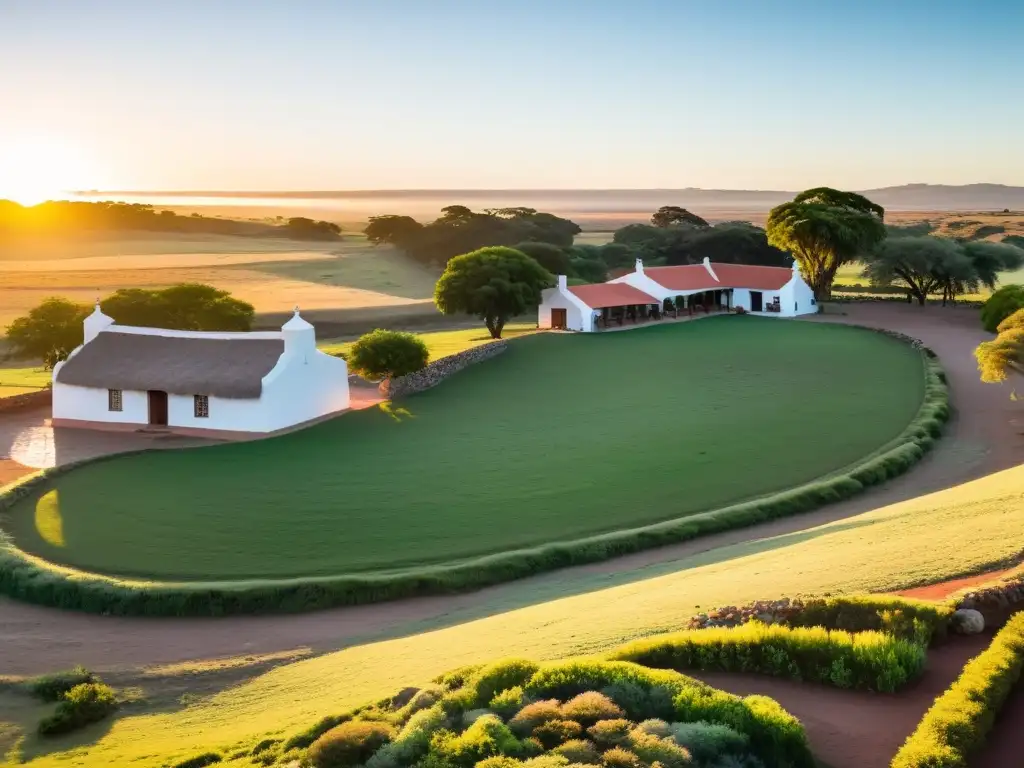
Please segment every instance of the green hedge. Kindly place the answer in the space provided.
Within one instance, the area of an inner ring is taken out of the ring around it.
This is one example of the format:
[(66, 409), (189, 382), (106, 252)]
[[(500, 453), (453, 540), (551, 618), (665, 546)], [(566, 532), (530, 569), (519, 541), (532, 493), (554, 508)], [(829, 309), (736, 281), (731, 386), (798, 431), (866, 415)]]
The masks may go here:
[(46, 736), (65, 734), (106, 718), (116, 709), (117, 703), (113, 689), (101, 683), (82, 683), (72, 688), (65, 693), (54, 714), (42, 720), (38, 728), (39, 735)]
[[(0, 539), (0, 592), (12, 598), (53, 607), (114, 615), (173, 616), (291, 613), (419, 596), (462, 592), (522, 578), (555, 569), (594, 562), (811, 511), (829, 503), (841, 501), (906, 471), (931, 448), (949, 414), (946, 380), (932, 353), (907, 337), (889, 333), (922, 349), (926, 381), (925, 397), (917, 416), (891, 447), (843, 473), (776, 494), (716, 510), (633, 529), (485, 557), (459, 563), (388, 574), (310, 578), (270, 581), (172, 583), (136, 581), (108, 577), (56, 566), (19, 550), (12, 541)], [(48, 483), (50, 476), (70, 470), (74, 465), (63, 466), (29, 478), (0, 494), (0, 513), (18, 499)]]
[(950, 620), (955, 609), (949, 605), (894, 596), (876, 595), (852, 595), (821, 598), (812, 598), (804, 601), (800, 610), (786, 619), (785, 624), (795, 627), (820, 627), (856, 632), (873, 630), (926, 645), (946, 637)]
[(969, 756), (983, 745), (1002, 706), (1021, 677), (1024, 666), (1024, 614), (1018, 613), (997, 633), (990, 646), (966, 665), (959, 677), (945, 693), (938, 697), (891, 763), (892, 768), (966, 768)]
[(718, 671), (765, 674), (833, 685), (842, 688), (852, 688), (891, 693), (919, 677), (924, 668), (925, 649), (917, 643), (874, 631), (852, 633), (820, 627), (796, 628), (752, 622), (739, 627), (707, 629), (683, 632), (632, 642), (613, 652), (611, 658), (661, 669)]

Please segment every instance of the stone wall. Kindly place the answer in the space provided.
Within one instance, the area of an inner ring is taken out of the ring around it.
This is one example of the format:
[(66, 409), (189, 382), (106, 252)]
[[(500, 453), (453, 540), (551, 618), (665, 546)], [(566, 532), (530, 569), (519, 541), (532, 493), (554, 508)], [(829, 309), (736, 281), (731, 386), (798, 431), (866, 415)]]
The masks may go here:
[(385, 397), (394, 400), (434, 387), (449, 377), (471, 365), (484, 361), (504, 352), (507, 348), (507, 341), (499, 340), (430, 362), (424, 369), (415, 373), (393, 379), (387, 379), (380, 384), (379, 391)]
[(0, 413), (10, 412), (42, 407), (51, 405), (52, 401), (52, 391), (49, 387), (39, 390), (22, 394), (5, 397), (0, 397)]

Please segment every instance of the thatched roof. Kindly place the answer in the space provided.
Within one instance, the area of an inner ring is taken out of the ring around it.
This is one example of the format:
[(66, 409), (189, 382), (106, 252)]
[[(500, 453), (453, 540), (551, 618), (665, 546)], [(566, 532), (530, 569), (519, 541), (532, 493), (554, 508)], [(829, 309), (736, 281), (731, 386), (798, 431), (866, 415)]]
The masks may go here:
[(97, 388), (135, 391), (158, 390), (184, 395), (200, 394), (239, 399), (258, 399), (262, 392), (262, 378), (273, 369), (284, 350), (284, 342), (280, 339), (241, 338), (225, 339), (134, 334), (106, 331), (99, 334), (61, 367), (57, 375), (58, 383)]

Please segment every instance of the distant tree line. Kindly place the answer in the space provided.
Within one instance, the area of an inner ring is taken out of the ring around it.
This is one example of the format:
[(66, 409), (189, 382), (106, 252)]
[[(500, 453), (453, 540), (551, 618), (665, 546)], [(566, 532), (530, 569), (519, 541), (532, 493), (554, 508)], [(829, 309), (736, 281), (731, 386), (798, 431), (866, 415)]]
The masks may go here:
[(23, 206), (10, 200), (0, 200), (0, 234), (70, 234), (87, 231), (150, 231), (174, 233), (207, 234), (261, 237), (284, 237), (303, 240), (339, 240), (342, 230), (337, 224), (300, 217), (289, 218), (280, 225), (218, 218), (197, 214), (181, 215), (169, 210), (159, 210), (148, 204), (114, 202), (52, 201), (32, 206)]

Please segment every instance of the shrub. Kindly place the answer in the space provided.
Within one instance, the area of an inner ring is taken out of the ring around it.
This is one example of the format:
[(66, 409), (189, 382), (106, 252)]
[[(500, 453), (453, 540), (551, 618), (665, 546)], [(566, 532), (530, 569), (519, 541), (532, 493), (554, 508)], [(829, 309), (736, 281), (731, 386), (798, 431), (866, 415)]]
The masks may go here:
[(551, 749), (560, 744), (577, 738), (582, 735), (583, 729), (579, 723), (571, 720), (549, 720), (535, 727), (532, 734), (546, 749)]
[(524, 695), (522, 687), (518, 685), (501, 692), (495, 695), (488, 704), (488, 707), (502, 718), (507, 720), (517, 713), (524, 705)]
[(649, 690), (635, 684), (627, 682), (622, 682), (614, 684), (603, 689), (602, 693), (624, 709), (627, 716), (635, 720), (642, 720), (650, 718), (669, 718), (673, 713), (672, 692), (661, 686), (652, 686)]
[(587, 730), (588, 735), (601, 747), (611, 747), (620, 745), (626, 742), (633, 725), (626, 719), (615, 719), (603, 720), (596, 723)]
[(462, 716), (462, 724), (467, 727), (471, 725), (480, 718), (485, 716), (495, 714), (486, 708), (479, 708), (466, 711)]
[(473, 706), (480, 707), (487, 706), (495, 695), (510, 688), (525, 684), (539, 668), (535, 662), (519, 659), (506, 659), (482, 667), (471, 679), (468, 684), (474, 692)]
[(509, 725), (515, 733), (530, 734), (538, 725), (551, 720), (561, 719), (561, 705), (557, 700), (552, 699), (534, 702), (525, 706), (510, 720)]
[(649, 764), (657, 762), (666, 768), (685, 768), (693, 764), (691, 756), (687, 750), (668, 738), (661, 738), (640, 728), (636, 728), (630, 735), (630, 746), (633, 752), (643, 761)]
[(506, 756), (500, 755), (484, 759), (476, 764), (475, 768), (521, 768), (522, 762), (514, 758)]
[(310, 746), (321, 736), (337, 726), (349, 721), (353, 718), (353, 713), (349, 712), (340, 715), (326, 716), (309, 728), (285, 741), (283, 747), (285, 751), (296, 748), (304, 749)]
[(661, 738), (667, 738), (671, 736), (672, 732), (668, 723), (660, 719), (653, 718), (641, 722), (634, 730), (649, 734)]
[(255, 756), (259, 754), (268, 750), (279, 742), (279, 739), (268, 738), (260, 741), (253, 747), (248, 755)]
[(844, 688), (855, 688), (892, 693), (920, 675), (924, 668), (925, 652), (921, 645), (877, 632), (868, 631), (855, 634), (822, 628), (795, 628), (751, 622), (738, 627), (718, 628), (682, 632), (630, 643), (611, 654), (612, 658), (631, 661), (651, 667), (684, 671), (690, 669), (756, 672), (808, 681), (828, 683)]
[(434, 707), (414, 713), (405, 724), (397, 736), (389, 743), (381, 747), (366, 763), (367, 768), (395, 768), (413, 764), (427, 752), (432, 735), (443, 726), (446, 718), (442, 707), (436, 704)]
[(41, 735), (46, 736), (67, 733), (103, 719), (113, 712), (117, 705), (114, 692), (110, 687), (101, 683), (83, 683), (75, 686), (66, 692), (55, 713), (41, 721), (38, 730)]
[(44, 701), (53, 702), (60, 701), (68, 691), (80, 684), (98, 682), (94, 674), (82, 666), (77, 666), (73, 669), (40, 676), (27, 680), (26, 686), (30, 693)]
[(993, 333), (997, 332), (1000, 323), (1019, 309), (1024, 308), (1024, 286), (1011, 284), (1002, 287), (997, 290), (986, 300), (981, 309), (981, 318), (984, 329)]
[(589, 741), (581, 739), (568, 740), (551, 751), (566, 758), (570, 764), (601, 764), (601, 756), (594, 744)]
[(474, 664), (461, 667), (442, 674), (435, 678), (432, 682), (441, 685), (444, 691), (453, 691), (463, 687), (471, 678), (485, 666), (484, 664)]
[(390, 741), (395, 735), (394, 728), (386, 723), (375, 721), (350, 720), (331, 729), (318, 738), (309, 748), (308, 755), (310, 761), (315, 768), (342, 768), (363, 764), (380, 748)]
[(875, 630), (923, 644), (945, 637), (954, 610), (951, 606), (907, 598), (879, 595), (846, 596), (809, 599), (803, 603), (801, 610), (786, 620), (788, 625), (806, 627), (817, 626), (854, 632)]
[(892, 768), (961, 767), (967, 765), (967, 758), (984, 743), (1001, 708), (1021, 677), (1024, 666), (1024, 614), (1018, 613), (997, 633), (989, 647), (966, 665), (958, 679), (937, 699), (892, 761)]
[(171, 768), (202, 768), (222, 761), (222, 755), (212, 752), (207, 752), (182, 761), (174, 764)]
[(515, 756), (521, 752), (521, 745), (509, 728), (493, 715), (485, 715), (477, 720), (460, 735), (444, 730), (437, 731), (431, 739), (429, 750), (454, 765), (470, 768), (483, 759), (498, 755)]
[(429, 360), (429, 352), (425, 343), (412, 333), (376, 329), (360, 337), (349, 350), (347, 360), (351, 370), (372, 379), (409, 375), (424, 368)]
[(726, 754), (742, 754), (749, 750), (750, 738), (725, 725), (702, 722), (692, 723), (672, 723), (671, 728), (671, 735), (676, 742), (687, 749), (696, 761), (708, 761)]
[(562, 705), (562, 716), (567, 719), (576, 721), (585, 728), (601, 720), (615, 719), (623, 717), (624, 711), (606, 696), (595, 691), (587, 691), (576, 696)]
[(611, 768), (644, 768), (644, 764), (636, 754), (620, 747), (613, 747), (605, 752), (602, 757), (604, 764)]

